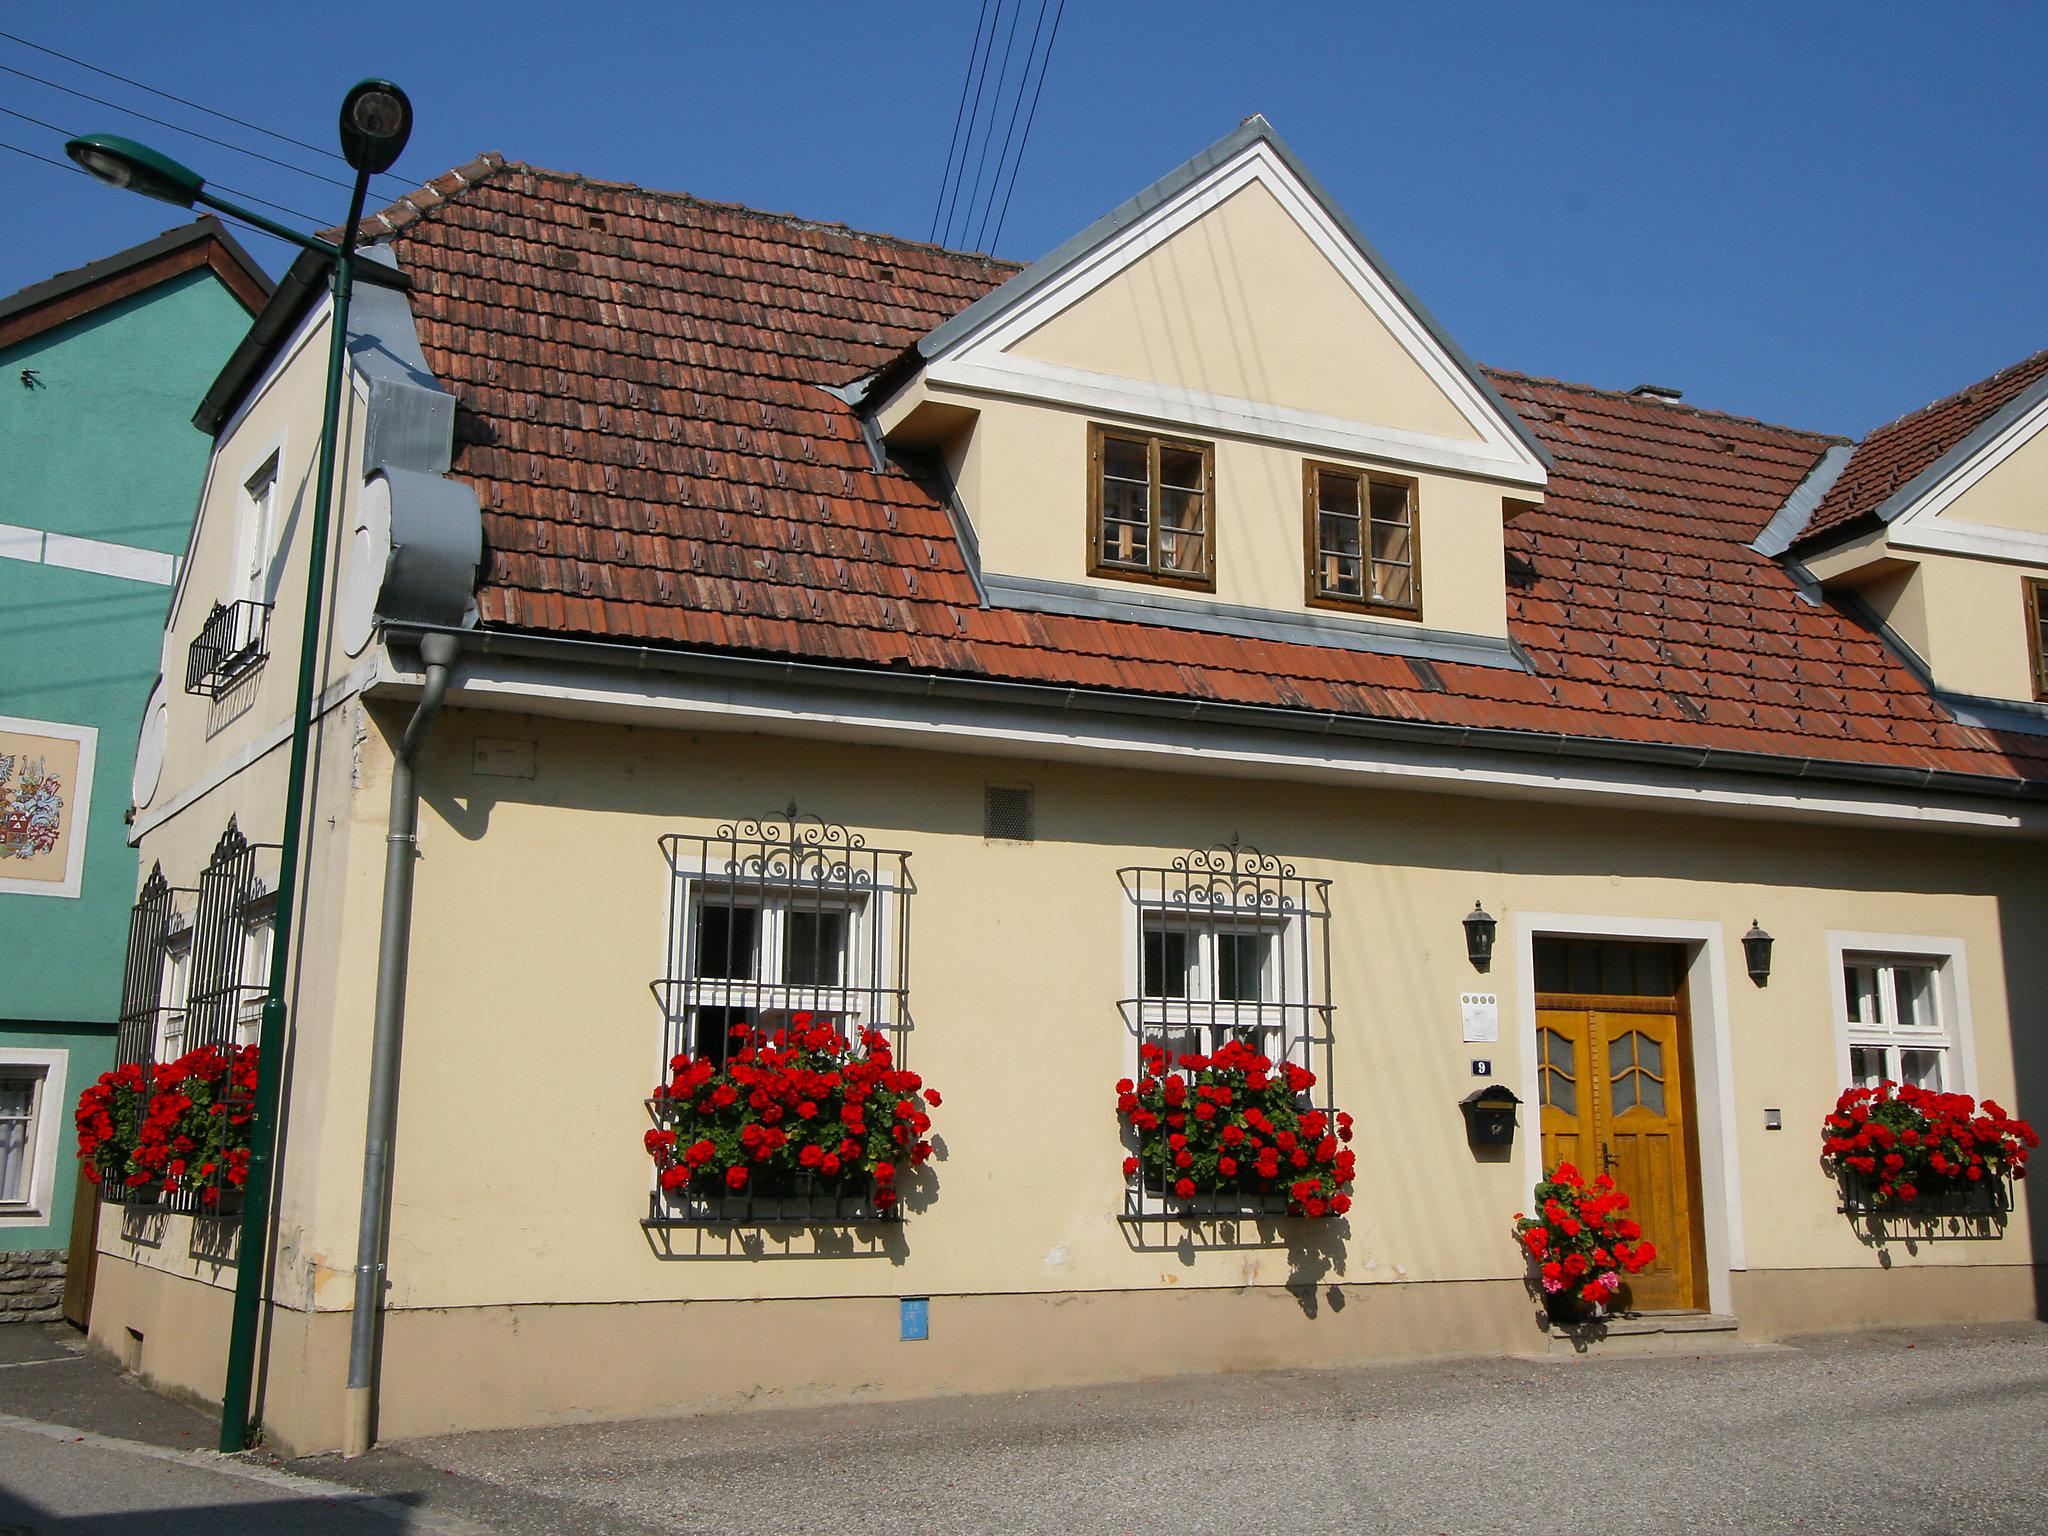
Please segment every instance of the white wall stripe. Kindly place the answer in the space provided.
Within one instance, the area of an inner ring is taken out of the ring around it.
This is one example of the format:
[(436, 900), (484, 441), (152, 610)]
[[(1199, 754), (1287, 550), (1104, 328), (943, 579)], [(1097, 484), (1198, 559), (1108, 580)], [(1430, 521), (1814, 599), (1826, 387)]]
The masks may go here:
[(50, 565), (166, 587), (174, 582), (179, 558), (159, 551), (0, 523), (0, 558)]

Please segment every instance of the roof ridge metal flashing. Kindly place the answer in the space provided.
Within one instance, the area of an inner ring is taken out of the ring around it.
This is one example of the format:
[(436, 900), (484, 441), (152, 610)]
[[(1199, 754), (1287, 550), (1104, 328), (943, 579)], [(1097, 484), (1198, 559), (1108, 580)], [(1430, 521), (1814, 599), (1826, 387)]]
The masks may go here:
[(1434, 661), (1533, 672), (1525, 656), (1507, 639), (1324, 615), (1296, 614), (1206, 600), (1190, 600), (1148, 591), (1115, 592), (1078, 584), (990, 573), (980, 577), (990, 607), (1162, 626), (1219, 635)]
[(1856, 444), (1840, 444), (1827, 449), (1750, 546), (1759, 553), (1774, 559), (1784, 554), (1805, 530), (1813, 515), (1853, 458)]

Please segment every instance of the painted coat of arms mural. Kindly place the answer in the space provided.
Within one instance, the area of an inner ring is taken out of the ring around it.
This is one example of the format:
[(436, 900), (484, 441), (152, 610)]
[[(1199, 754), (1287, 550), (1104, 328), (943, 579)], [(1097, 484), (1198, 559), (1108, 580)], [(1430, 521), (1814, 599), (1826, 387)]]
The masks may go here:
[(65, 804), (63, 779), (49, 768), (47, 755), (21, 759), (0, 751), (0, 859), (28, 859), (52, 853), (57, 847)]
[(82, 858), (95, 736), (90, 728), (0, 717), (0, 892), (65, 896), (76, 894)]

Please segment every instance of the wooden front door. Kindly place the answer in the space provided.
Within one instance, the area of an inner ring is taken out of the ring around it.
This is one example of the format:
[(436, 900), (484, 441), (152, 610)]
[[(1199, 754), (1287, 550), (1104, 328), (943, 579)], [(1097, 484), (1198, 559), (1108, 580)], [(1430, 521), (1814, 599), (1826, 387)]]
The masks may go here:
[(1658, 1253), (1654, 1264), (1628, 1280), (1627, 1304), (1640, 1310), (1694, 1310), (1705, 1304), (1696, 1227), (1696, 1202), (1686, 1053), (1689, 1043), (1679, 999), (1666, 997), (1539, 994), (1537, 1020), (1542, 1154), (1546, 1173), (1560, 1162), (1573, 1162), (1589, 1179), (1605, 1171), (1631, 1199), (1631, 1212)]

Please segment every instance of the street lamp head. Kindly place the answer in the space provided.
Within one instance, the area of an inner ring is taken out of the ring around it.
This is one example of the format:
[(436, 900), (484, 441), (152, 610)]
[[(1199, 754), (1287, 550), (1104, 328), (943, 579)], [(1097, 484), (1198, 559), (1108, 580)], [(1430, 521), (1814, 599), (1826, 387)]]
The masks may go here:
[(402, 152), (409, 137), (413, 118), (409, 99), (397, 85), (378, 79), (366, 79), (353, 86), (344, 98), (340, 115), (340, 139), (345, 160), (357, 171), (380, 172), (388, 170)]
[(65, 146), (68, 157), (103, 183), (188, 208), (199, 196), (204, 184), (202, 178), (185, 166), (137, 142), (115, 135), (93, 134), (69, 140)]

